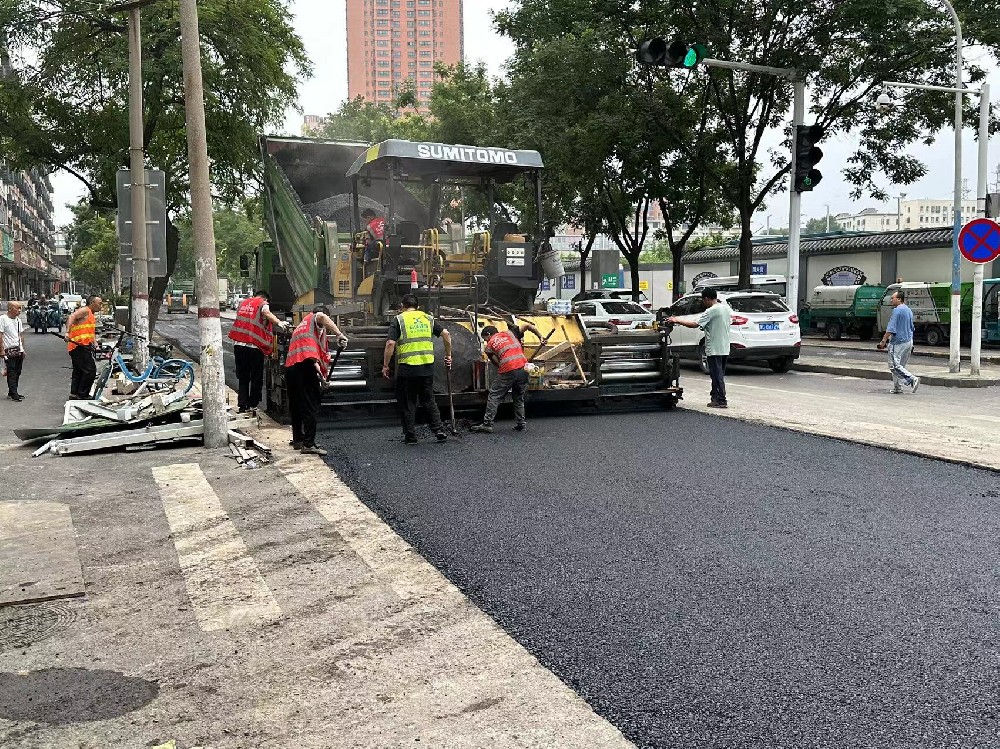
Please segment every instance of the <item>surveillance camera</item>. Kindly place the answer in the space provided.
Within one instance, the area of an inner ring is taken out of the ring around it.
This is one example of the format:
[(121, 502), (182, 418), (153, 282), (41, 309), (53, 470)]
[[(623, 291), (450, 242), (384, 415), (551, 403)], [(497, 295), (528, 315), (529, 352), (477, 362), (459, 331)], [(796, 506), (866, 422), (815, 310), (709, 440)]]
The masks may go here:
[(878, 97), (876, 101), (876, 105), (879, 110), (887, 110), (895, 106), (895, 102), (891, 96), (887, 92), (883, 92)]

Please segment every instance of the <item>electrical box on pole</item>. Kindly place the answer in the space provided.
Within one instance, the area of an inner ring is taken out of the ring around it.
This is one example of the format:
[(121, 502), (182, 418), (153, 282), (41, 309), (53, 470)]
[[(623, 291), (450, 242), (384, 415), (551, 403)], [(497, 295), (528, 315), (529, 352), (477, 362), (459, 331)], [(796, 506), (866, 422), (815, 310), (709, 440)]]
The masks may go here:
[(795, 125), (794, 188), (796, 192), (812, 191), (817, 184), (822, 180), (822, 173), (814, 167), (823, 158), (823, 151), (815, 145), (822, 139), (825, 133), (824, 129), (819, 125)]

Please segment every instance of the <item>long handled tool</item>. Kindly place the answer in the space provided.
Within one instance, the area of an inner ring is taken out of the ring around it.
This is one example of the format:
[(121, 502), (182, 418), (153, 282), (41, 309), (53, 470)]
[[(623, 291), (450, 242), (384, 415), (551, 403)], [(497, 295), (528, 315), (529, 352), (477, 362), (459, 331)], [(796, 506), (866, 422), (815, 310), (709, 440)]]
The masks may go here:
[(555, 327), (542, 339), (537, 348), (532, 354), (530, 358), (528, 359), (528, 363), (531, 363), (535, 358), (542, 350), (544, 348), (548, 341), (555, 332)]
[(448, 395), (450, 415), (450, 420), (451, 432), (454, 436), (458, 434), (457, 429), (452, 387), (450, 369), (446, 367), (446, 379)]

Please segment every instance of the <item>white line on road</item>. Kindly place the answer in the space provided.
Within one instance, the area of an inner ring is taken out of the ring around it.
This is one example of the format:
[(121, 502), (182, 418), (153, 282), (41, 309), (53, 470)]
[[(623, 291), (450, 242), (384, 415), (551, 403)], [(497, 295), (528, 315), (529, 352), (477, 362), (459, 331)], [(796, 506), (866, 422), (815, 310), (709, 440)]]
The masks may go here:
[(395, 593), (403, 600), (439, 594), (451, 585), (441, 574), (360, 501), (354, 493), (334, 472), (321, 462), (310, 461), (281, 467), (281, 471), (301, 495), (311, 502), (325, 519), (333, 525), (352, 549), (373, 571), (378, 578), (390, 586)]
[[(804, 395), (804, 391), (785, 390), (772, 387), (767, 387), (751, 385), (736, 382), (726, 381), (726, 388), (735, 387), (766, 391), (770, 393), (781, 393), (793, 395)], [(843, 396), (828, 396), (810, 393), (809, 398), (816, 398), (836, 400), (843, 400)]]
[(219, 499), (197, 464), (176, 464), (152, 468), (158, 486), (187, 589), (200, 626), (205, 632), (270, 623), (281, 617), (281, 610), (247, 550), (242, 538), (223, 508)]

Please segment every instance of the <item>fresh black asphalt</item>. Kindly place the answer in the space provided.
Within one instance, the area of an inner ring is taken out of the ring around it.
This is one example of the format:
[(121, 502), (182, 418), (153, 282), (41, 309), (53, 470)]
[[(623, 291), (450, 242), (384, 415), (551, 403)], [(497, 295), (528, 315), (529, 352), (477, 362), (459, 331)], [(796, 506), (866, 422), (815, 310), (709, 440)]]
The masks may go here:
[(465, 434), (447, 444), (402, 445), (398, 426), (332, 431), (323, 436), (330, 462), (363, 499), (526, 648), (640, 747), (980, 747), (1000, 745), (1000, 585), (1000, 482), (995, 474), (881, 450), (678, 410), (674, 412), (533, 419), (526, 434), (515, 434), (504, 420), (493, 435)]

